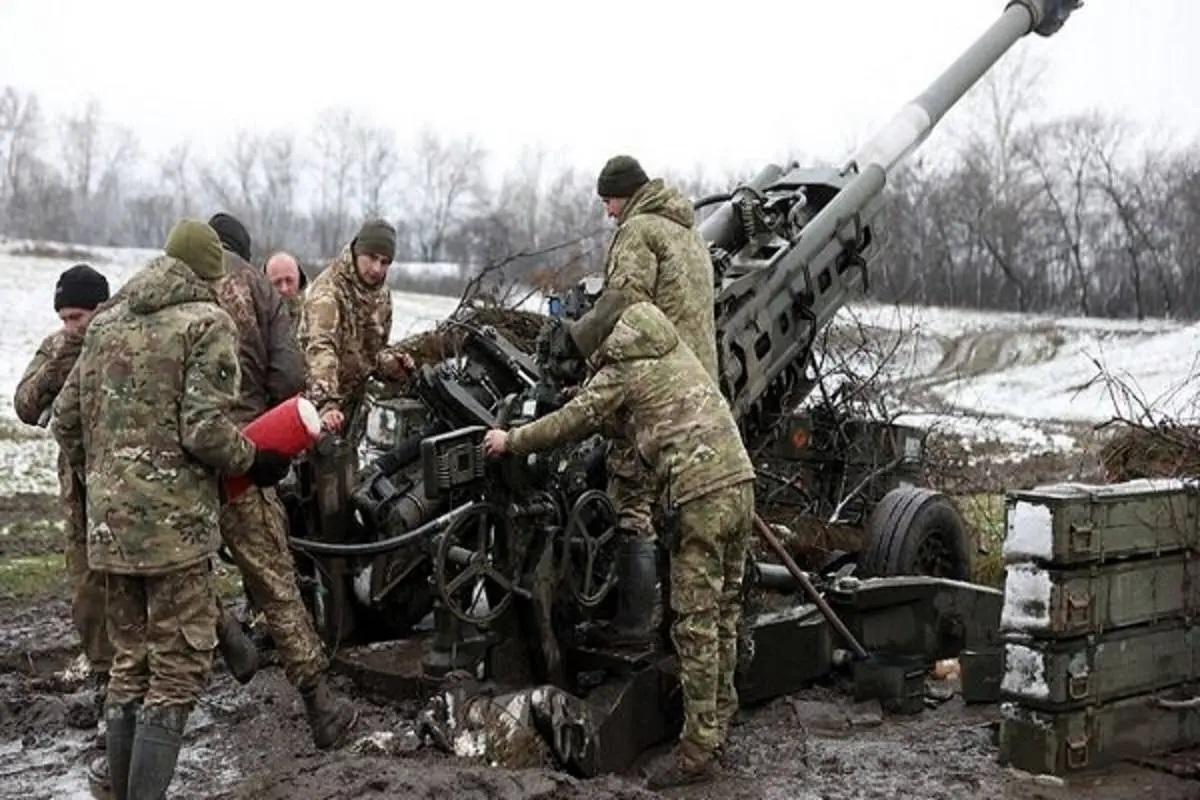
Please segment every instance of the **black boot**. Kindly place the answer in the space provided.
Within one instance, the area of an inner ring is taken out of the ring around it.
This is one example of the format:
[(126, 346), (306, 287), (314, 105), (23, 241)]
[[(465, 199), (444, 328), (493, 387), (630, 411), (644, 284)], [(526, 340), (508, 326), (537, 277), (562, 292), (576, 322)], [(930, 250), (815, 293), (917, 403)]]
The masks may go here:
[(183, 732), (191, 709), (189, 705), (145, 706), (139, 712), (129, 769), (129, 783), (128, 800), (164, 800), (168, 788), (173, 778), (182, 742)]
[(325, 750), (342, 744), (357, 720), (358, 710), (348, 699), (338, 697), (331, 692), (324, 676), (320, 676), (313, 686), (301, 690), (301, 695), (314, 744), (318, 749)]
[(120, 705), (106, 705), (105, 710), (105, 755), (94, 759), (89, 766), (88, 775), (89, 786), (94, 797), (110, 797), (114, 800), (128, 800), (128, 778), (137, 722), (136, 716), (139, 702)]
[(621, 534), (618, 553), (617, 612), (610, 625), (598, 633), (600, 640), (607, 645), (639, 645), (651, 642), (656, 636), (653, 619), (658, 592), (657, 585), (658, 580), (657, 543), (648, 537), (629, 534)]
[(240, 623), (233, 615), (226, 611), (222, 615), (217, 627), (218, 639), (218, 648), (230, 672), (239, 683), (246, 684), (253, 678), (259, 667), (259, 653), (257, 648), (244, 631)]

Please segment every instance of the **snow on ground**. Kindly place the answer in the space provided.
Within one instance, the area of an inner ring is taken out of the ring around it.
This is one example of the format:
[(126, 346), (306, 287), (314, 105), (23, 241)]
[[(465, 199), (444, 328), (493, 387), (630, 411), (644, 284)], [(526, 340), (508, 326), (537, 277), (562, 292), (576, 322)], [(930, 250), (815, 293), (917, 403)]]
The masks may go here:
[[(1161, 320), (1146, 321), (1086, 319), (860, 303), (843, 310), (837, 324), (845, 329), (870, 328), (873, 350), (891, 353), (884, 371), (901, 422), (935, 428), (970, 443), (1001, 443), (1017, 453), (1071, 450), (1082, 428), (1118, 415), (1132, 416), (1130, 403), (1095, 381), (1101, 368), (1133, 387), (1134, 393), (1162, 414), (1177, 419), (1199, 417), (1188, 383), (1200, 356), (1200, 326)], [(22, 371), (41, 339), (58, 325), (50, 302), (58, 273), (81, 260), (89, 260), (117, 287), (158, 251), (89, 247), (36, 243), (38, 250), (56, 249), (60, 257), (32, 257), (21, 253), (35, 243), (0, 240), (0, 301), (8, 313), (0, 315), (0, 335), (5, 345), (0, 364), (0, 469), (5, 477), (0, 492), (53, 488), (54, 446), (44, 431), (27, 428), (15, 420), (11, 398)], [(393, 340), (430, 328), (456, 306), (457, 298), (394, 292)], [(540, 300), (533, 297), (525, 306), (537, 310)]]

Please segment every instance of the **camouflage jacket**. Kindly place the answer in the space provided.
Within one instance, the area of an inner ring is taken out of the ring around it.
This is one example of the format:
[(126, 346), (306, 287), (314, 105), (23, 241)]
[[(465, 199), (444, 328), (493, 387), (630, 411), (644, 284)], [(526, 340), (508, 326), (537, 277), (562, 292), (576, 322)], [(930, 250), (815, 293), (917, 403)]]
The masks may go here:
[[(48, 427), (52, 405), (62, 388), (79, 355), (83, 340), (83, 331), (67, 331), (60, 328), (43, 340), (19, 382), (14, 397), (14, 408), (19, 419), (26, 424)], [(60, 447), (57, 459), (57, 475), (59, 487), (59, 503), (67, 523), (69, 536), (73, 539), (82, 537), (85, 524), (85, 515), (80, 492), (64, 453)]]
[(223, 255), (230, 274), (217, 285), (218, 302), (236, 323), (240, 340), (239, 352), (241, 375), (241, 385), (238, 400), (231, 414), (239, 424), (245, 424), (266, 410), (303, 391), (305, 387), (305, 369), (303, 359), (292, 331), (292, 320), (284, 301), (263, 273), (255, 269), (236, 254), (226, 250)]
[[(298, 334), (301, 317), (305, 300), (305, 294), (303, 290), (300, 293), (283, 299), (289, 316), (290, 330), (293, 338), (298, 340)], [(301, 354), (301, 360), (303, 363), (303, 354)]]
[(389, 287), (368, 288), (358, 277), (348, 244), (339, 257), (320, 273), (308, 288), (298, 333), (308, 372), (306, 395), (322, 413), (332, 409), (347, 411), (346, 407), (375, 371), (380, 358), (389, 349), (388, 344), (392, 322), (392, 297)]
[(562, 408), (534, 422), (514, 429), (509, 436), (510, 451), (519, 455), (548, 449), (602, 430), (605, 421), (622, 408), (630, 414), (638, 454), (653, 469), (669, 504), (681, 504), (714, 491), (754, 479), (755, 472), (726, 401), (695, 355), (685, 346), (664, 313), (650, 302), (639, 302), (626, 309), (591, 359), (596, 371), (575, 397)]
[(81, 350), (83, 339), (83, 331), (68, 332), (60, 328), (43, 340), (18, 383), (13, 402), (15, 411), (19, 419), (26, 424), (34, 426), (45, 426), (46, 422), (43, 417), (47, 416), (55, 399), (62, 388)]
[(79, 359), (54, 405), (52, 430), (73, 469), (83, 473), (87, 487), (88, 551), (90, 568), (114, 573), (152, 575), (178, 570), (211, 556), (219, 545), (220, 473), (243, 475), (253, 463), (255, 449), (227, 414), (236, 399), (240, 377), (237, 330), (230, 316), (219, 307), (214, 289), (179, 260), (160, 255), (125, 285), (124, 301), (94, 316), (87, 330)]
[(680, 192), (655, 179), (646, 184), (631, 197), (618, 219), (618, 226), (606, 259), (605, 286), (621, 290), (634, 301), (650, 301), (661, 309), (713, 379), (718, 380), (718, 365), (714, 311), (714, 272), (707, 244), (694, 228), (695, 217), (692, 205)]

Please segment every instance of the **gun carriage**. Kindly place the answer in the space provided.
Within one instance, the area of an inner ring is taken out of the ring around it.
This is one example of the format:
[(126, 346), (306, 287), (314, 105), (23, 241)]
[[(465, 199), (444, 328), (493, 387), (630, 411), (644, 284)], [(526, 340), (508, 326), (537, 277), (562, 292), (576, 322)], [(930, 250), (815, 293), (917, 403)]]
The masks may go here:
[[(678, 695), (669, 645), (629, 649), (594, 646), (588, 631), (615, 613), (615, 508), (605, 492), (605, 439), (601, 436), (527, 458), (484, 459), (480, 445), (484, 431), (540, 417), (564, 403), (563, 390), (583, 378), (563, 321), (585, 311), (599, 286), (588, 281), (555, 299), (531, 353), (492, 327), (459, 320), (460, 354), (420, 366), (405, 397), (374, 410), (392, 429), (385, 450), (361, 460), (352, 442), (330, 439), (318, 444), (283, 488), (305, 599), (330, 649), (405, 637), (422, 639), (419, 675), (427, 682), (463, 669), (508, 691), (547, 684), (576, 699), (576, 713), (551, 715), (540, 723), (558, 761), (580, 775), (627, 768), (643, 749), (671, 735), (678, 720)], [(720, 382), (750, 450), (786, 461), (804, 490), (797, 511), (861, 531), (861, 547), (808, 566), (809, 576), (777, 561), (753, 560), (747, 573), (746, 630), (739, 659), (739, 691), (745, 704), (757, 703), (841, 671), (853, 677), (858, 692), (886, 695), (885, 708), (913, 710), (911, 683), (933, 660), (997, 646), (1002, 594), (967, 582), (970, 560), (964, 522), (949, 498), (917, 485), (925, 438), (919, 429), (839, 418), (822, 405), (795, 411), (821, 381), (813, 360), (816, 339), (853, 295), (866, 289), (880, 241), (874, 224), (888, 174), (925, 139), (942, 117), (1005, 52), (1028, 32), (1053, 35), (1079, 4), (1076, 0), (1011, 0), (988, 30), (840, 169), (768, 166), (744, 186), (697, 203), (714, 265)], [(760, 509), (779, 501), (778, 485), (759, 486)], [(861, 487), (846, 502), (846, 486)], [(432, 633), (420, 631), (432, 614)]]

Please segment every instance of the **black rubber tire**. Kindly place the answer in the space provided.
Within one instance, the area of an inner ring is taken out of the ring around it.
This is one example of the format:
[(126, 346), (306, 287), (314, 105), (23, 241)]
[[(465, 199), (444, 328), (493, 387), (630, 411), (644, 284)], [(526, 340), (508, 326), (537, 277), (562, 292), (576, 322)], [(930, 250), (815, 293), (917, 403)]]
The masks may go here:
[[(865, 547), (859, 559), (858, 575), (862, 577), (881, 577), (901, 575), (922, 575), (968, 581), (971, 573), (969, 537), (965, 521), (954, 502), (945, 495), (927, 488), (901, 487), (887, 493), (872, 512), (867, 525)], [(922, 546), (929, 538), (937, 536), (947, 555), (948, 563), (937, 569), (925, 569), (919, 563)]]

